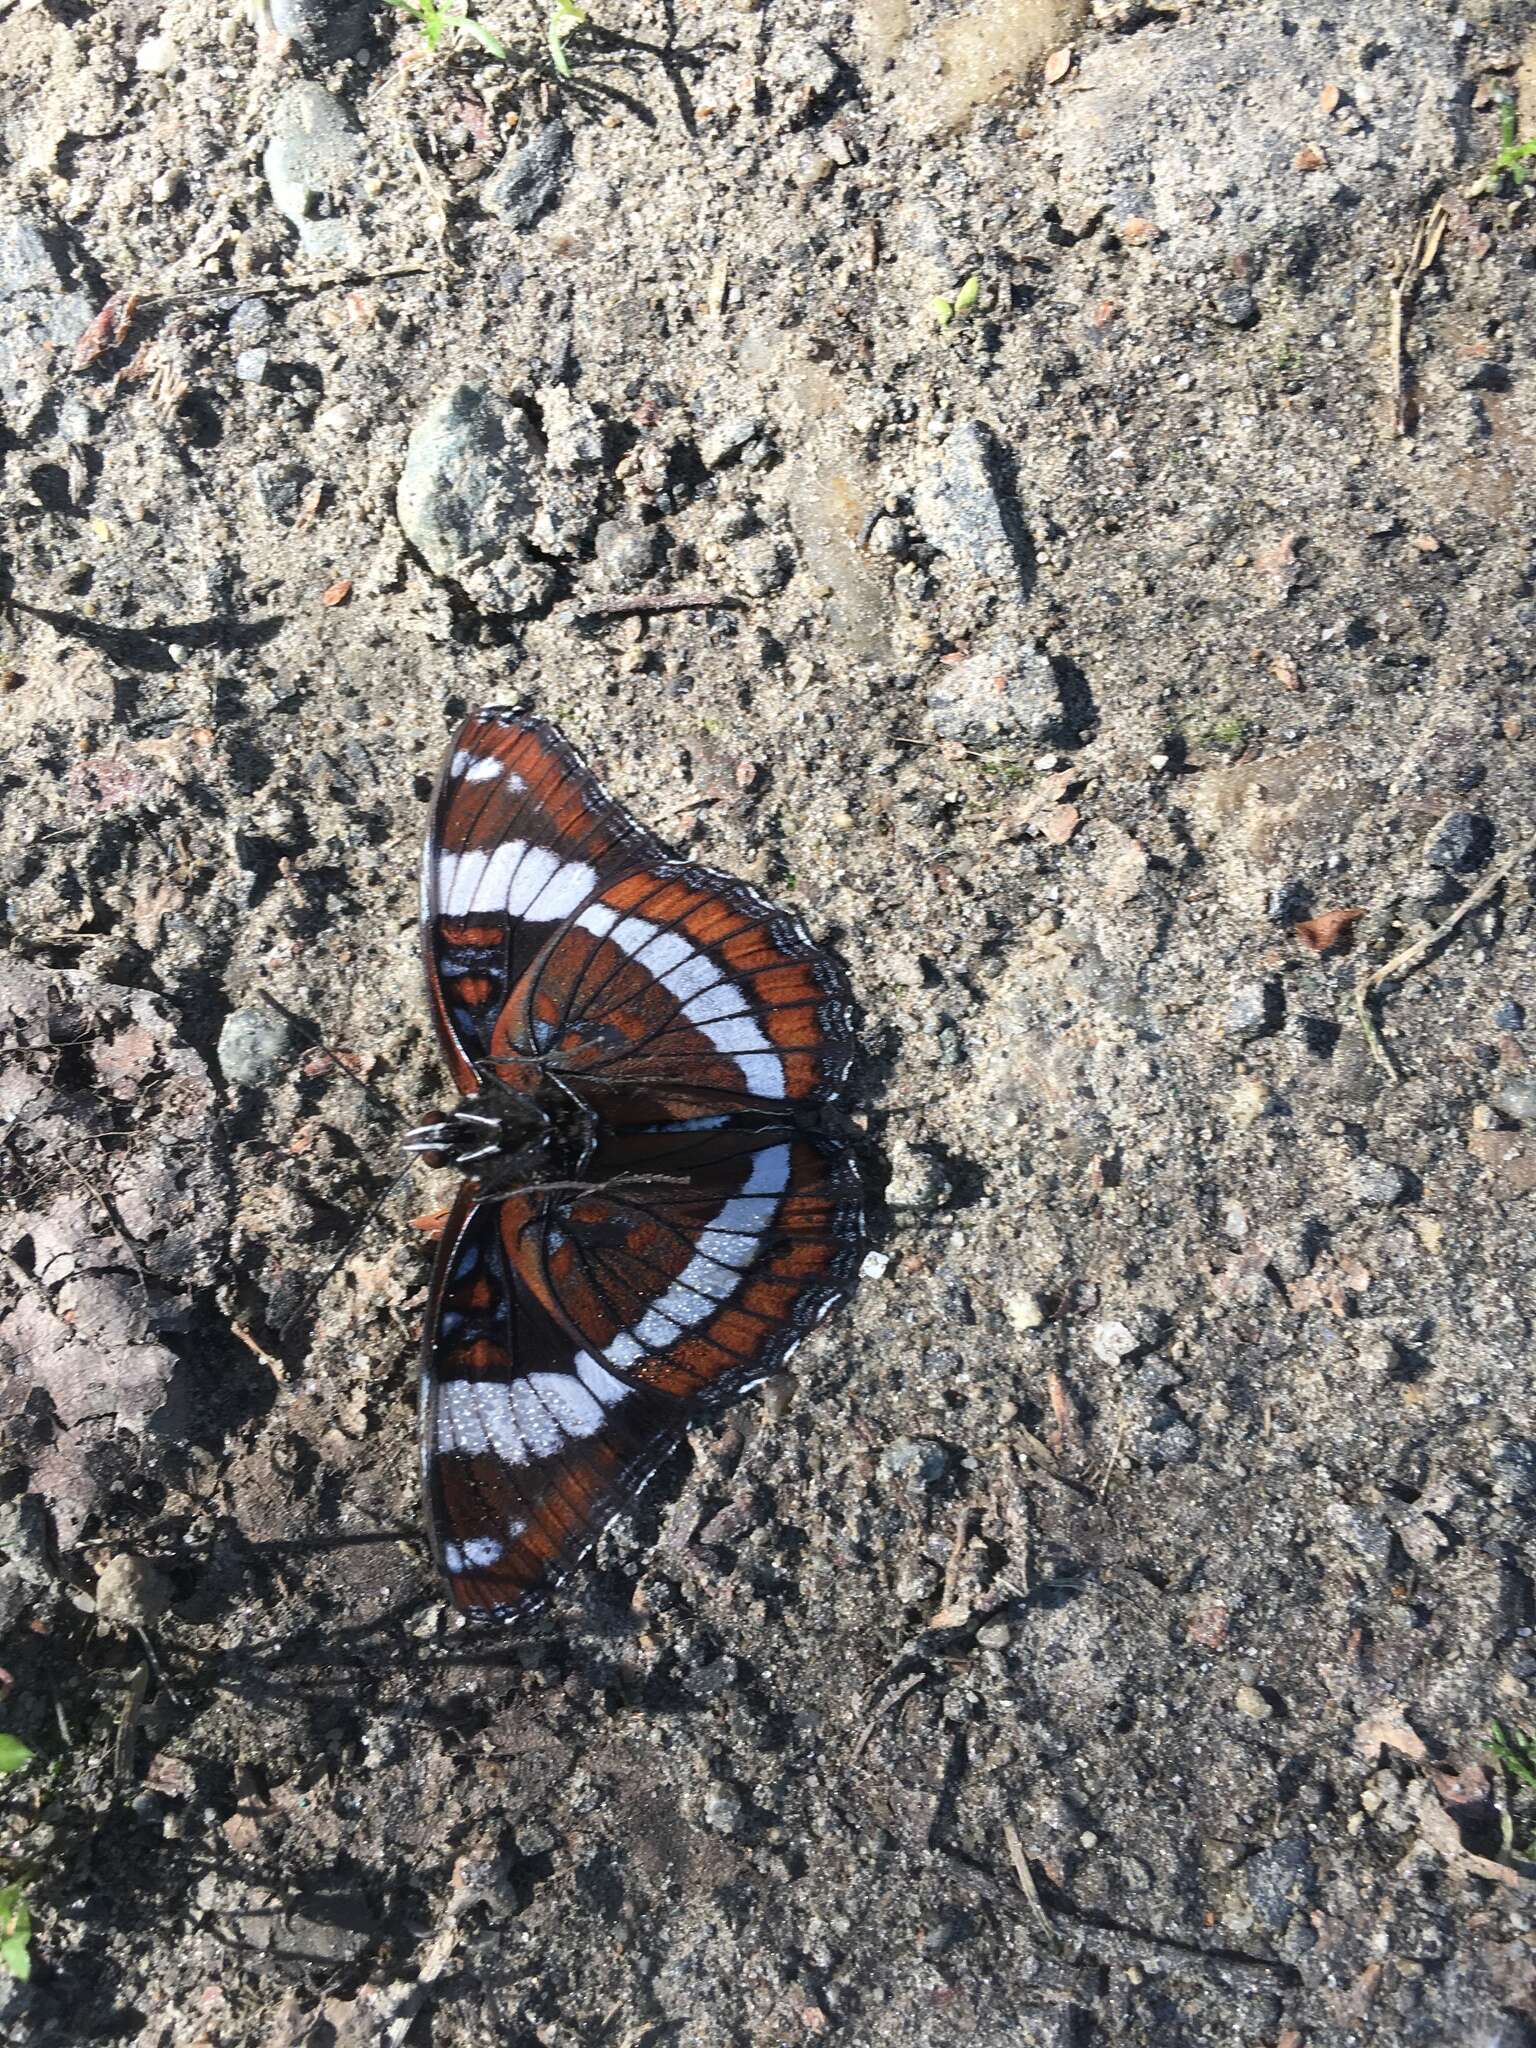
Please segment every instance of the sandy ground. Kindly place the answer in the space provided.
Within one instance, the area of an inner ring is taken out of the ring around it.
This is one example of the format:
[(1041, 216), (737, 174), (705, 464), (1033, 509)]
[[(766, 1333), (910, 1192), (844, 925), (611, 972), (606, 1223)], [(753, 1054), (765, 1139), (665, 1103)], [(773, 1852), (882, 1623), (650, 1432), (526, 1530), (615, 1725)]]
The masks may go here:
[[(43, 2043), (749, 2048), (827, 2041), (1133, 2048), (1513, 2048), (1536, 2039), (1532, 1253), (1536, 1195), (1536, 551), (1536, 186), (1492, 171), (1503, 137), (1536, 135), (1536, 46), (1529, 6), (1397, 0), (1305, 18), (1253, 3), (595, 5), (556, 75), (537, 12), (486, 11), (507, 59), (379, 9), (0, 0), (0, 650), (3, 1182), (0, 1726), (36, 1753), (8, 1782), (1, 1873), (31, 1908), (32, 1981), (0, 1986), (8, 2038)], [(627, 803), (692, 855), (755, 880), (839, 951), (859, 997), (875, 1259), (785, 1382), (704, 1427), (536, 1629), (505, 1639), (459, 1626), (425, 1558), (415, 1484), (414, 1357), (430, 1251), (405, 1220), (447, 1198), (428, 1174), (389, 1194), (399, 1133), (447, 1095), (418, 985), (414, 874), (431, 775), (465, 707), (511, 699), (557, 717)]]

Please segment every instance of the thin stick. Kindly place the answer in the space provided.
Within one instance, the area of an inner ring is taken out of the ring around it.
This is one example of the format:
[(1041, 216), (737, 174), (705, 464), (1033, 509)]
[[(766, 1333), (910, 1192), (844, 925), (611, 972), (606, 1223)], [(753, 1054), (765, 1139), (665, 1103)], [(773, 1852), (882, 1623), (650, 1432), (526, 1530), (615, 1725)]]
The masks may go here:
[(744, 601), (734, 594), (714, 592), (663, 593), (637, 593), (631, 597), (574, 599), (560, 608), (559, 615), (567, 621), (655, 613), (673, 613), (696, 609), (725, 608), (740, 609)]
[(1490, 871), (1488, 875), (1436, 928), (1406, 946), (1363, 979), (1356, 991), (1356, 1011), (1367, 1043), (1378, 1062), (1395, 1082), (1403, 1076), (1386, 1045), (1371, 1009), (1372, 999), (1387, 982), (1404, 979), (1424, 964), (1473, 912), (1487, 902), (1520, 866), (1536, 852), (1536, 835), (1522, 842)]
[(1043, 1933), (1049, 1938), (1054, 1939), (1054, 1929), (1041, 1903), (1017, 1829), (1010, 1818), (1003, 1821), (1003, 1832), (1010, 1859), (1019, 1887), (1030, 1907)]
[(113, 1772), (114, 1779), (120, 1783), (125, 1782), (133, 1776), (134, 1741), (138, 1720), (144, 1704), (150, 1675), (148, 1661), (138, 1665), (131, 1675), (115, 1736)]
[(275, 281), (255, 282), (235, 281), (176, 288), (150, 288), (133, 293), (140, 304), (194, 303), (210, 298), (231, 297), (246, 298), (270, 296), (357, 285), (437, 272), (446, 268), (441, 262), (421, 262), (389, 266), (378, 270), (352, 269), (313, 273)]
[(1389, 363), (1391, 383), (1391, 414), (1394, 432), (1402, 438), (1412, 434), (1414, 422), (1404, 346), (1405, 325), (1419, 291), (1422, 275), (1434, 264), (1450, 217), (1443, 200), (1437, 199), (1431, 209), (1419, 220), (1402, 274), (1389, 288)]
[(856, 1761), (862, 1754), (880, 1721), (893, 1714), (909, 1695), (927, 1681), (929, 1673), (924, 1669), (913, 1673), (881, 1703), (865, 1724), (854, 1744), (850, 1756), (850, 1762)]

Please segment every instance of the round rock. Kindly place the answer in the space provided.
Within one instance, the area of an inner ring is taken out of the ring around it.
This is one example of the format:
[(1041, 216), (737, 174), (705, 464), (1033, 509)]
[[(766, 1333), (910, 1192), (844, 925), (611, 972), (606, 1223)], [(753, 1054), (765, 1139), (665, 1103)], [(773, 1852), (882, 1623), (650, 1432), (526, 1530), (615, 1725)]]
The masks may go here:
[(513, 615), (531, 608), (543, 595), (554, 572), (524, 555), (520, 542), (537, 518), (541, 455), (529, 420), (520, 406), (478, 387), (463, 382), (449, 389), (424, 412), (411, 432), (396, 498), (397, 516), (407, 538), (435, 572), (455, 578), (476, 601)]
[(147, 1560), (122, 1552), (109, 1559), (98, 1580), (95, 1594), (97, 1615), (100, 1621), (111, 1627), (149, 1629), (161, 1619), (170, 1602), (171, 1590), (168, 1583), (156, 1567)]
[(227, 1017), (220, 1033), (217, 1050), (220, 1070), (230, 1086), (259, 1087), (274, 1079), (293, 1052), (294, 1040), (290, 1025), (276, 1012), (262, 1006), (236, 1010)]
[(1464, 810), (1450, 813), (1440, 820), (1424, 841), (1423, 858), (1426, 865), (1450, 873), (1470, 873), (1484, 865), (1492, 854), (1494, 843), (1494, 828), (1491, 820), (1482, 814)]

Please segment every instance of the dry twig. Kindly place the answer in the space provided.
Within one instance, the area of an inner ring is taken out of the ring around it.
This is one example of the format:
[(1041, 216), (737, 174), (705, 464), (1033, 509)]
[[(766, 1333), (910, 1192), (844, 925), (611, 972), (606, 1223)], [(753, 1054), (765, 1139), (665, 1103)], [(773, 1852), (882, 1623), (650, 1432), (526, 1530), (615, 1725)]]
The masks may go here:
[(1387, 1047), (1371, 1007), (1375, 996), (1389, 981), (1402, 980), (1431, 958), (1473, 912), (1486, 903), (1520, 866), (1536, 852), (1536, 835), (1522, 842), (1490, 871), (1486, 877), (1438, 926), (1406, 946), (1360, 981), (1355, 998), (1358, 1020), (1373, 1056), (1393, 1081), (1402, 1080), (1401, 1070)]

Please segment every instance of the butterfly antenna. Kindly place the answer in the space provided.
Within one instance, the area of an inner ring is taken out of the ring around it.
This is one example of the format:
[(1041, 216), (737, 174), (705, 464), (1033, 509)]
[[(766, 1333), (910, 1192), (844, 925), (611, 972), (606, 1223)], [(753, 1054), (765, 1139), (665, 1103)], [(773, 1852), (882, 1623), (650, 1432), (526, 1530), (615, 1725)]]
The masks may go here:
[(292, 1329), (312, 1311), (320, 1295), (351, 1254), (354, 1246), (385, 1205), (404, 1184), (411, 1174), (414, 1164), (412, 1159), (371, 1201), (331, 1263), (313, 1284), (298, 1307), (284, 1321), (278, 1331), (279, 1338), (285, 1340)]

